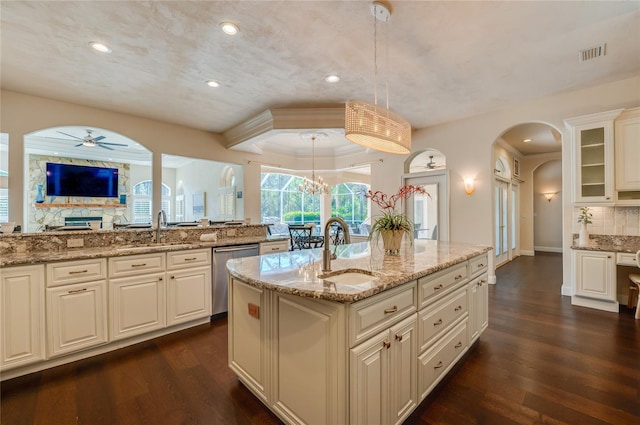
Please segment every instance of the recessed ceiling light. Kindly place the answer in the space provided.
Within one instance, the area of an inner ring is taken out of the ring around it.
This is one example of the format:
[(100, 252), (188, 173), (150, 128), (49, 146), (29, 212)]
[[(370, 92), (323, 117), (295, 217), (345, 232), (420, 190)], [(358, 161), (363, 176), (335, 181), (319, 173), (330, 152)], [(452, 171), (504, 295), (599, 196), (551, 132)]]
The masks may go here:
[(101, 53), (111, 53), (112, 49), (103, 43), (93, 41), (88, 44), (93, 48), (93, 49)]
[(225, 34), (230, 35), (235, 35), (240, 31), (238, 26), (236, 24), (229, 22), (221, 22), (220, 27)]
[(207, 85), (211, 87), (216, 88), (220, 86), (220, 83), (216, 81), (212, 80), (208, 80), (207, 83)]
[(336, 74), (330, 74), (325, 77), (325, 81), (329, 83), (336, 83), (340, 81), (340, 76)]
[(528, 143), (532, 141), (532, 139), (526, 138), (528, 139), (524, 139), (523, 142), (524, 143)]

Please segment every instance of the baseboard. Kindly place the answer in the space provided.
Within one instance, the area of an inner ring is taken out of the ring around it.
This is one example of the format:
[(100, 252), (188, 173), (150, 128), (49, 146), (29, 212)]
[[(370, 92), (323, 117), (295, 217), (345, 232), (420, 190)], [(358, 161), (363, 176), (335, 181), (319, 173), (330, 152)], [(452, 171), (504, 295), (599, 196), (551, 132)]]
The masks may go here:
[(538, 246), (534, 246), (534, 251), (549, 252), (557, 253), (561, 253), (563, 252), (562, 247), (552, 247)]
[(615, 313), (619, 313), (619, 305), (617, 301), (611, 301), (588, 298), (580, 296), (573, 295), (571, 300), (571, 304), (573, 305), (592, 308)]
[(564, 283), (561, 287), (561, 295), (565, 296), (569, 296), (573, 295), (572, 292), (572, 287), (569, 285), (565, 285)]
[(535, 256), (535, 251), (521, 250), (520, 253), (520, 255), (527, 256)]

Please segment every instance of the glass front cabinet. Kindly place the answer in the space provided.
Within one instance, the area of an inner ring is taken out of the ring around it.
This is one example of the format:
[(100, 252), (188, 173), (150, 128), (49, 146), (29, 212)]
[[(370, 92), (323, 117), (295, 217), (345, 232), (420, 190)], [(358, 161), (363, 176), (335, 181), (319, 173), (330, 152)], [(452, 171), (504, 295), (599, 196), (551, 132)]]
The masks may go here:
[(614, 120), (624, 109), (609, 111), (565, 120), (565, 124), (572, 134), (572, 144), (574, 164), (575, 168), (573, 201), (577, 203), (585, 202), (592, 203), (596, 202), (607, 203), (614, 203), (614, 138)]

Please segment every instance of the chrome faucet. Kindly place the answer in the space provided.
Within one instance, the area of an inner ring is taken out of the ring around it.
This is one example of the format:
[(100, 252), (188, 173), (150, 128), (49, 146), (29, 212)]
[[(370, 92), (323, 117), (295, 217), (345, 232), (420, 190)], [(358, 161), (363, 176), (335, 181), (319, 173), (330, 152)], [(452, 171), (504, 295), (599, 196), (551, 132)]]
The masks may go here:
[(166, 214), (164, 210), (160, 209), (157, 214), (155, 242), (157, 243), (161, 242), (161, 228), (167, 224)]
[(326, 223), (324, 229), (324, 239), (323, 260), (323, 264), (322, 271), (327, 272), (331, 271), (331, 260), (337, 258), (335, 251), (336, 251), (337, 247), (337, 239), (336, 242), (336, 246), (332, 254), (329, 247), (330, 235), (330, 228), (332, 223), (339, 223), (343, 230), (344, 236), (345, 245), (350, 243), (349, 229), (348, 226), (344, 220), (338, 217), (331, 217)]

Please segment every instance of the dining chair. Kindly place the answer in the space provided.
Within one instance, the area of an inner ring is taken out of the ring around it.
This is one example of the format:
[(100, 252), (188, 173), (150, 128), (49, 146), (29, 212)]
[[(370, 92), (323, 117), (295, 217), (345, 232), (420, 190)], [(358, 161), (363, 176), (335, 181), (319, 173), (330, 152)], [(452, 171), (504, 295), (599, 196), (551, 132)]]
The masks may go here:
[(290, 241), (290, 250), (292, 251), (296, 249), (308, 249), (322, 247), (324, 243), (324, 238), (321, 236), (316, 236), (312, 235), (313, 230), (313, 226), (303, 225), (289, 225)]

